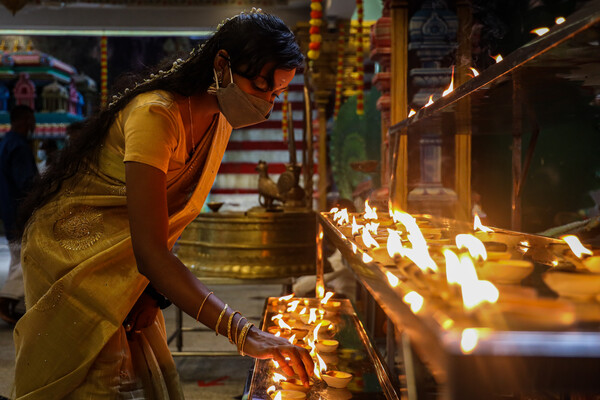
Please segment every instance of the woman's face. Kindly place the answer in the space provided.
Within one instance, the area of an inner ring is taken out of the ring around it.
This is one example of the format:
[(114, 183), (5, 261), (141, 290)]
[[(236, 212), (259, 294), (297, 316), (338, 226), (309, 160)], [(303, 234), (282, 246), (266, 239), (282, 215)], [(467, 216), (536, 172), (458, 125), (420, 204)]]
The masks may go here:
[(275, 69), (273, 76), (273, 87), (271, 88), (267, 77), (272, 68), (272, 64), (266, 64), (256, 78), (252, 79), (247, 78), (233, 72), (233, 79), (240, 89), (253, 96), (260, 98), (273, 104), (276, 98), (286, 90), (295, 75), (296, 70)]

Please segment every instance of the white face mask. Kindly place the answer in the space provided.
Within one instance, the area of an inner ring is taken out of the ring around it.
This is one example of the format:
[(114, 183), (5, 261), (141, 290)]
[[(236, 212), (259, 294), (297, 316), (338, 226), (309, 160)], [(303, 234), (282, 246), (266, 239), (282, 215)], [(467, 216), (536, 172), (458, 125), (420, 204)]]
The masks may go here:
[(216, 71), (214, 70), (217, 88), (216, 92), (219, 108), (221, 112), (234, 129), (245, 127), (266, 121), (270, 115), (273, 104), (243, 91), (234, 83), (230, 64), (229, 66), (230, 76), (231, 82), (225, 87), (220, 87), (216, 75)]

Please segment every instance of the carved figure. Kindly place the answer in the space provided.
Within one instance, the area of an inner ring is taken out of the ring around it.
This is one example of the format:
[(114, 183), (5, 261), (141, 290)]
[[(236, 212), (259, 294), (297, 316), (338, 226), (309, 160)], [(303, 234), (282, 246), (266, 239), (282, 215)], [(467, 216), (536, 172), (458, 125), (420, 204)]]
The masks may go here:
[(283, 197), (279, 193), (278, 185), (268, 176), (268, 170), (267, 163), (261, 159), (256, 166), (256, 170), (259, 174), (258, 190), (259, 192), (259, 204), (267, 209), (273, 209), (273, 202), (276, 200), (283, 202), (284, 201)]

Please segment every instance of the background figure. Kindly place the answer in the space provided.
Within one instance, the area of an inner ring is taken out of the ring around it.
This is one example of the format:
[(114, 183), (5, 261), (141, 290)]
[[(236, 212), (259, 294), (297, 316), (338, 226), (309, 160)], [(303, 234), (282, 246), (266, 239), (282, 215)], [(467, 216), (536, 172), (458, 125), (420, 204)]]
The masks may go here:
[(23, 105), (18, 105), (11, 110), (10, 117), (11, 128), (0, 143), (0, 210), (11, 254), (8, 277), (0, 292), (0, 318), (11, 324), (15, 324), (25, 311), (23, 277), (20, 261), (21, 238), (15, 236), (17, 209), (20, 202), (25, 196), (33, 181), (39, 175), (32, 151), (27, 139), (28, 135), (32, 134), (35, 128), (35, 119), (34, 112), (30, 107)]

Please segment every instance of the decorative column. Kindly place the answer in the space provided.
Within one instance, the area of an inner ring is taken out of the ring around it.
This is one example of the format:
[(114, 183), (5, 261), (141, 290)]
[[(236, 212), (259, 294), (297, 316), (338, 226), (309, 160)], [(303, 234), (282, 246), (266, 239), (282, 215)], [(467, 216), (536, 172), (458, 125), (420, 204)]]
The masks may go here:
[(390, 115), (391, 99), (390, 95), (391, 83), (391, 35), (392, 23), (390, 15), (390, 0), (385, 0), (382, 15), (371, 27), (371, 49), (370, 58), (379, 65), (379, 72), (373, 76), (372, 84), (381, 92), (381, 96), (377, 102), (377, 108), (381, 113), (381, 185), (387, 187), (391, 170), (389, 153), (390, 149), (390, 144), (388, 138), (388, 131), (390, 124)]
[[(408, 104), (407, 99), (407, 78), (408, 42), (408, 0), (390, 0), (391, 34), (391, 92), (391, 101), (390, 126), (398, 123), (407, 117)], [(407, 210), (408, 187), (407, 183), (408, 169), (407, 135), (404, 131), (397, 139), (392, 149), (395, 158), (394, 169), (394, 187), (390, 189), (390, 198), (393, 207)], [(389, 134), (387, 140), (390, 141)]]
[[(471, 96), (466, 96), (457, 103), (456, 120), (455, 149), (455, 189), (457, 196), (456, 219), (472, 220), (471, 212), (472, 208), (471, 201), (471, 130)], [(472, 62), (470, 37), (472, 26), (471, 0), (457, 0), (456, 4), (459, 24), (459, 28), (457, 37), (458, 47), (456, 52), (455, 79), (457, 87), (470, 79), (469, 73)]]

